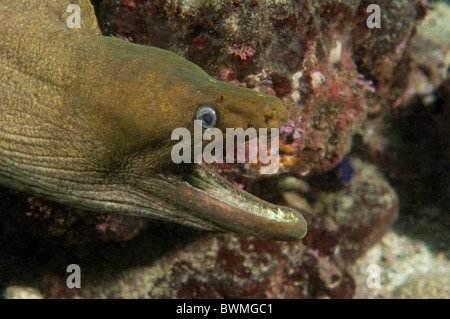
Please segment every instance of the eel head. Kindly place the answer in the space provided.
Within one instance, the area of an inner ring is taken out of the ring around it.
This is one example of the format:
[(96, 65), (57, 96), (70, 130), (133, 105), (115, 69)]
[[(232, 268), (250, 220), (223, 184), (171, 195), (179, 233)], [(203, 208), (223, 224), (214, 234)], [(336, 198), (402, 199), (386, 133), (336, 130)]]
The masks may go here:
[[(106, 171), (120, 171), (122, 190), (127, 193), (115, 197), (114, 202), (126, 199), (127, 207), (114, 210), (124, 213), (161, 219), (208, 229), (233, 231), (271, 240), (292, 240), (302, 238), (306, 233), (306, 222), (300, 212), (294, 209), (270, 204), (240, 189), (201, 163), (175, 164), (170, 154), (177, 141), (172, 140), (172, 132), (178, 128), (187, 129), (192, 137), (195, 133), (194, 120), (201, 118), (208, 125), (219, 129), (227, 140), (226, 128), (277, 128), (289, 120), (289, 113), (280, 100), (249, 89), (216, 80), (196, 65), (169, 51), (127, 43), (113, 38), (106, 38), (109, 49), (101, 52), (113, 52), (122, 59), (116, 62), (106, 56), (101, 59), (110, 66), (102, 78), (102, 70), (95, 72), (96, 76), (80, 80), (80, 94), (85, 98), (82, 104), (89, 105), (85, 110), (94, 110), (89, 114), (85, 114), (86, 122), (95, 124), (90, 126), (91, 139), (99, 141), (102, 146), (102, 155), (96, 153), (87, 157), (98, 156)], [(83, 61), (88, 72), (92, 73), (99, 63), (90, 65), (88, 61)], [(206, 117), (199, 116), (199, 110), (208, 107)], [(91, 83), (99, 77), (99, 82)], [(122, 63), (126, 61), (126, 68)]]

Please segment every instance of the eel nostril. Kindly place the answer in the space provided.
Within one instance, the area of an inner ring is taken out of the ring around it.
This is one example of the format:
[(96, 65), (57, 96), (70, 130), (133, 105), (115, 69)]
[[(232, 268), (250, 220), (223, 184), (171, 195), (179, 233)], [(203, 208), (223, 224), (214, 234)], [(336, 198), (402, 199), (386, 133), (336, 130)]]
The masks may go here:
[(276, 109), (272, 109), (272, 110), (265, 113), (265, 119), (267, 120), (271, 120), (277, 118), (278, 114), (278, 111)]

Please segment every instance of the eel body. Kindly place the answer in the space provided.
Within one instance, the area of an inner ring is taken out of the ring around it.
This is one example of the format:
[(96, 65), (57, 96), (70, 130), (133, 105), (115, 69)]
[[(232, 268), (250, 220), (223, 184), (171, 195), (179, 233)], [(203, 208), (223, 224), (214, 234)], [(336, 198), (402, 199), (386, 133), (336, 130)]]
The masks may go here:
[[(302, 238), (306, 232), (306, 223), (302, 215), (294, 209), (270, 204), (237, 188), (216, 173), (201, 164), (174, 164), (171, 158), (172, 141), (171, 134), (175, 128), (183, 127), (193, 131), (196, 110), (203, 105), (213, 106), (220, 116), (217, 125), (225, 134), (225, 128), (276, 128), (288, 121), (289, 113), (278, 99), (213, 79), (200, 68), (172, 52), (153, 47), (134, 44), (112, 37), (103, 36), (99, 30), (92, 5), (86, 0), (59, 1), (47, 0), (14, 1), (0, 0), (0, 184), (51, 199), (57, 202), (93, 211), (134, 215), (165, 220), (212, 230), (233, 231), (271, 240), (292, 240)], [(69, 28), (66, 22), (72, 12), (66, 10), (70, 4), (79, 4), (81, 20), (80, 28)]]

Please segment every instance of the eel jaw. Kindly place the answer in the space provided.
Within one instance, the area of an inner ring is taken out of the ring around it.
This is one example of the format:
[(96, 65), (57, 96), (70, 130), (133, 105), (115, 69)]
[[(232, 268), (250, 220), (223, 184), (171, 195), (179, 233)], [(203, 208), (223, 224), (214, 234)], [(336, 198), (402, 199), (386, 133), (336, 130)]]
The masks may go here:
[(184, 212), (200, 222), (197, 226), (205, 228), (237, 232), (265, 239), (285, 241), (302, 239), (306, 234), (307, 228), (306, 221), (299, 211), (291, 208), (275, 205), (264, 201), (238, 188), (221, 176), (202, 164), (190, 165), (188, 170), (181, 173), (176, 180), (172, 182), (172, 186), (176, 187), (183, 197), (195, 199), (185, 203)]

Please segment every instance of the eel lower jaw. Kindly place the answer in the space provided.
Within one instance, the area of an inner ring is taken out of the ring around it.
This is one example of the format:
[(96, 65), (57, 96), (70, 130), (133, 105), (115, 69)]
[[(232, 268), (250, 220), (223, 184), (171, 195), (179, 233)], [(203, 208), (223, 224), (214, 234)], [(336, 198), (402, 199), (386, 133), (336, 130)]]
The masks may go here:
[(264, 239), (286, 241), (302, 239), (306, 234), (307, 228), (306, 221), (299, 211), (291, 208), (275, 205), (264, 201), (238, 188), (218, 174), (202, 164), (196, 164), (180, 174), (178, 179), (172, 183), (185, 197), (196, 199), (189, 203), (190, 207), (186, 213), (208, 225), (213, 228), (241, 233)]

